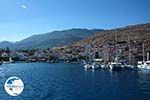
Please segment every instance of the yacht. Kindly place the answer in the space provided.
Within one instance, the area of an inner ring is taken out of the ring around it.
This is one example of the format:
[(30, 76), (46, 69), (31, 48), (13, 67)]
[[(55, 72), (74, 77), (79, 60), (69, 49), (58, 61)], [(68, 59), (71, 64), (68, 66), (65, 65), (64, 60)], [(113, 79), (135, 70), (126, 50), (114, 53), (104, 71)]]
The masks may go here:
[(138, 61), (137, 66), (138, 69), (143, 69), (144, 68), (143, 64), (144, 66), (143, 61)]
[(141, 70), (150, 70), (150, 64), (149, 55), (149, 51), (147, 54), (147, 60), (145, 62), (145, 57), (144, 53), (145, 55), (144, 47), (144, 43), (142, 44), (143, 52), (143, 61), (138, 61), (137, 68)]
[(127, 65), (125, 62), (124, 67), (124, 68), (128, 70), (133, 70), (134, 68), (134, 67), (131, 63), (131, 47), (130, 42), (131, 42), (130, 38), (130, 34), (128, 34), (128, 41), (129, 51), (129, 55), (128, 53), (129, 57), (129, 63)]
[(121, 70), (125, 67), (122, 65), (122, 63), (115, 62), (111, 62), (109, 66), (110, 69), (113, 70)]
[(144, 62), (145, 68), (145, 69), (150, 70), (150, 61), (146, 61)]
[(118, 57), (119, 59), (118, 54), (118, 49), (117, 40), (118, 40), (116, 35), (115, 33), (116, 45), (116, 57), (114, 62), (110, 62), (109, 67), (111, 70), (121, 70), (125, 67), (121, 64), (123, 63), (119, 63)]
[(143, 61), (145, 62), (139, 61), (137, 67), (139, 68), (137, 69), (144, 70), (150, 70), (150, 61)]

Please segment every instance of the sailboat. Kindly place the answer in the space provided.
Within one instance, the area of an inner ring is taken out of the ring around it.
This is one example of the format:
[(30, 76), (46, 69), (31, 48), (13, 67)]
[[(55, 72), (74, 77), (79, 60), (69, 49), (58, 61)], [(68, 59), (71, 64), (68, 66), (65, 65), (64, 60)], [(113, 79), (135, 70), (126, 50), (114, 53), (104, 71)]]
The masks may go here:
[(149, 51), (147, 54), (147, 61), (145, 61), (145, 54), (144, 47), (144, 43), (142, 44), (143, 54), (143, 61), (138, 61), (138, 66), (137, 64), (138, 69), (143, 70), (150, 70), (150, 64), (149, 55)]
[(150, 70), (150, 64), (149, 55), (149, 51), (147, 54), (147, 62), (146, 60), (144, 64), (146, 68), (146, 69)]
[(149, 53), (147, 53), (147, 61), (139, 61), (137, 67), (141, 70), (150, 70), (150, 66)]
[(88, 45), (86, 47), (86, 52), (88, 56), (87, 58), (86, 56), (86, 61), (84, 62), (84, 66), (82, 66), (86, 69), (91, 69), (92, 67), (92, 65), (89, 53), (89, 48), (92, 48), (90, 47), (92, 46)]
[(115, 62), (110, 62), (109, 68), (112, 70), (122, 70), (124, 67), (121, 62), (120, 64), (118, 61), (113, 61)]
[(131, 47), (130, 42), (131, 42), (130, 38), (130, 34), (128, 34), (128, 39), (129, 51), (129, 64), (125, 64), (124, 67), (125, 69), (129, 70), (133, 70), (134, 68), (133, 64), (132, 66), (131, 63)]
[(121, 70), (125, 67), (121, 64), (123, 63), (119, 63), (118, 58), (118, 49), (117, 40), (118, 42), (117, 37), (115, 33), (116, 45), (116, 57), (114, 62), (110, 62), (109, 67), (111, 70)]

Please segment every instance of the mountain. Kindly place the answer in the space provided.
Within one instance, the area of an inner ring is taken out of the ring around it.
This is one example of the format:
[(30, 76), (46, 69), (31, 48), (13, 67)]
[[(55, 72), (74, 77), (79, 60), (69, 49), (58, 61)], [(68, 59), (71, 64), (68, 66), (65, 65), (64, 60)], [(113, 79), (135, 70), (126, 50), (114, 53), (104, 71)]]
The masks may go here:
[(13, 43), (6, 41), (4, 41), (0, 43), (0, 48), (4, 48), (8, 47), (12, 49), (24, 49), (41, 48), (56, 47), (60, 46), (69, 45), (69, 44), (73, 46), (82, 46), (87, 44), (91, 44), (96, 47), (99, 47), (103, 45), (105, 40), (110, 41), (114, 41), (115, 35), (116, 34), (118, 38), (118, 41), (127, 41), (128, 39), (128, 35), (129, 33), (132, 41), (137, 40), (146, 40), (145, 43), (147, 47), (150, 47), (150, 39), (146, 39), (148, 38), (150, 38), (150, 23), (146, 23), (148, 24), (141, 24), (129, 26), (124, 27), (115, 29), (108, 30), (96, 29), (91, 30), (85, 29), (72, 29), (60, 31), (56, 31), (38, 35), (34, 35), (30, 37), (20, 41)]
[(0, 48), (4, 48), (9, 47), (11, 49), (27, 49), (38, 48), (42, 48), (55, 47), (60, 46), (67, 45), (72, 43), (83, 39), (93, 35), (95, 33), (100, 32), (105, 30), (101, 29), (95, 29), (91, 30), (85, 29), (68, 29), (70, 30), (56, 31), (47, 33), (38, 35), (34, 35), (30, 37), (20, 41), (13, 43), (6, 41), (0, 43)]
[(115, 40), (115, 34), (118, 38), (118, 41), (124, 42), (124, 41), (128, 42), (128, 36), (129, 34), (132, 42), (135, 41), (140, 41), (144, 40), (144, 41), (146, 48), (149, 48), (150, 50), (150, 23), (145, 23), (147, 24), (141, 24), (129, 26), (124, 27), (115, 29), (108, 30), (100, 32), (97, 33), (92, 36), (89, 37), (85, 39), (79, 41), (75, 43), (73, 43), (73, 46), (81, 46), (89, 44), (92, 44), (93, 48), (95, 46), (96, 48), (101, 47), (105, 42), (103, 41), (107, 41), (112, 42)]
[(7, 41), (2, 41), (4, 42), (0, 42), (0, 48), (4, 48), (8, 47), (12, 48), (14, 44), (14, 43)]

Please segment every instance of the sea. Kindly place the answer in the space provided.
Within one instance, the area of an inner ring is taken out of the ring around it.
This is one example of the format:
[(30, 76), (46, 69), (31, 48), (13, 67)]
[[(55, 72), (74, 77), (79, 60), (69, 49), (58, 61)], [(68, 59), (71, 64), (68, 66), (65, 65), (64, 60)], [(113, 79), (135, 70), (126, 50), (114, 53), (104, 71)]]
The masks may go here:
[[(82, 64), (70, 64), (58, 63), (54, 64), (46, 63), (27, 63), (17, 62), (19, 63), (5, 64), (0, 65), (0, 100), (150, 100), (150, 72), (137, 71), (127, 70), (119, 71), (115, 71), (100, 69), (95, 70), (89, 69), (90, 70), (85, 70)], [(13, 76), (18, 77), (23, 81), (24, 85), (24, 89), (22, 93), (20, 95), (16, 96), (11, 96), (5, 91), (4, 86), (6, 80), (10, 77), (15, 77)]]

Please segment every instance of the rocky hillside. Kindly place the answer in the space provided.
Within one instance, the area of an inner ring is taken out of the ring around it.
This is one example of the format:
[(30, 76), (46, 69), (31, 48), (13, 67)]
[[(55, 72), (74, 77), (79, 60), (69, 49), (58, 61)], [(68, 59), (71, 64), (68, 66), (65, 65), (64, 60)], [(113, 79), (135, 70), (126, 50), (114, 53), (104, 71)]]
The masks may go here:
[(74, 45), (79, 46), (89, 44), (99, 47), (103, 45), (104, 43), (104, 41), (114, 42), (115, 40), (115, 36), (116, 36), (119, 42), (127, 42), (128, 40), (128, 36), (130, 36), (131, 40), (131, 42), (135, 41), (139, 41), (144, 40), (144, 42), (146, 46), (146, 48), (150, 48), (150, 23), (146, 23), (148, 24), (142, 24), (130, 26), (125, 27), (116, 29), (108, 30), (101, 32), (98, 33), (93, 36), (87, 38), (73, 44)]

